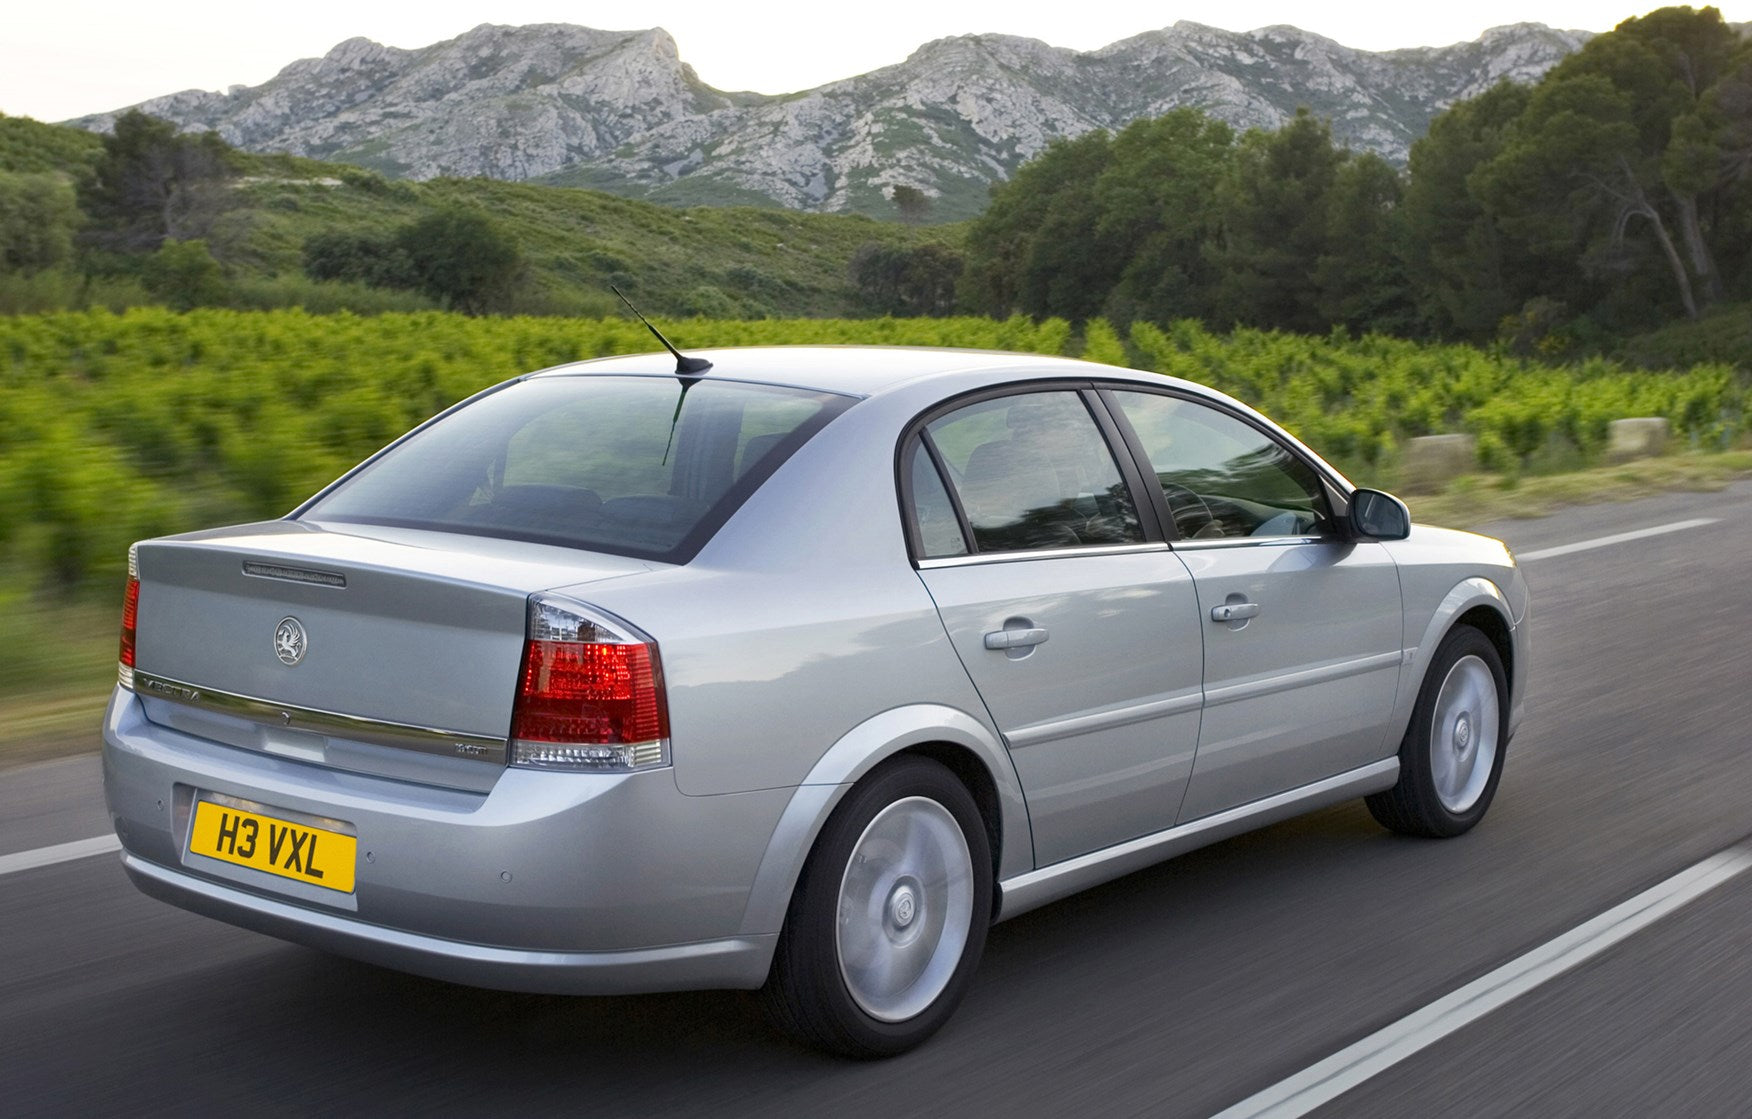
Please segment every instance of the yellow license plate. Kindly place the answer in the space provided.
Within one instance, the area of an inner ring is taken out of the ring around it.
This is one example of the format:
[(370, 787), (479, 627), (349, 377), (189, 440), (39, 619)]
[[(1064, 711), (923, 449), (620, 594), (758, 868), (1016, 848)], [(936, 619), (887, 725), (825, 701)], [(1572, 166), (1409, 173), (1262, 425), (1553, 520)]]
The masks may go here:
[(354, 890), (356, 837), (303, 825), (214, 802), (197, 801), (189, 845), (192, 852), (283, 877), (347, 893)]

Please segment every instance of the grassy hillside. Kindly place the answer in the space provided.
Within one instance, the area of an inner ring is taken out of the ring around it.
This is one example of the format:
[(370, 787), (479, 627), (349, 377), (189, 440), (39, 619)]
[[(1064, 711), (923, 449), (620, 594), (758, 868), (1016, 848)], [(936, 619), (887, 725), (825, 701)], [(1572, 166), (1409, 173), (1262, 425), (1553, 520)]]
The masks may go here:
[(74, 173), (91, 166), (101, 149), (100, 139), (94, 134), (77, 129), (42, 123), (26, 117), (13, 117), (0, 113), (0, 171), (23, 173), (59, 172)]
[(840, 316), (862, 313), (847, 274), (852, 255), (865, 243), (904, 244), (957, 239), (960, 229), (920, 229), (858, 217), (819, 215), (752, 207), (679, 209), (587, 190), (503, 181), (442, 179), (420, 183), (386, 180), (356, 169), (286, 158), (266, 162), (243, 189), (249, 199), (243, 249), (252, 268), (281, 275), (297, 272), (303, 239), (322, 231), (362, 232), (405, 223), (434, 208), (459, 204), (482, 209), (515, 238), (530, 268), (523, 309), (536, 313), (603, 315), (618, 307), (607, 285), (618, 285), (645, 308), (662, 314), (721, 317)]
[[(929, 241), (958, 244), (961, 227), (918, 228), (856, 216), (816, 215), (763, 207), (673, 207), (568, 187), (477, 179), (418, 182), (392, 180), (358, 167), (279, 155), (239, 154), (243, 174), (233, 187), (239, 205), (223, 218), (210, 243), (234, 287), (234, 305), (245, 307), (303, 304), (313, 309), (408, 310), (423, 305), (420, 297), (375, 298), (309, 282), (302, 276), (301, 251), (306, 238), (325, 232), (365, 233), (399, 227), (439, 208), (459, 205), (482, 210), (516, 240), (528, 267), (515, 310), (538, 314), (603, 315), (619, 307), (607, 287), (616, 283), (651, 313), (745, 318), (843, 316), (867, 313), (847, 277), (851, 257), (864, 244), (907, 245)], [(84, 131), (0, 116), (0, 171), (81, 175), (101, 151), (100, 139)], [(13, 310), (77, 303), (76, 288), (62, 276), (37, 281), (40, 298), (15, 300)], [(138, 289), (87, 301), (111, 306), (140, 301)]]

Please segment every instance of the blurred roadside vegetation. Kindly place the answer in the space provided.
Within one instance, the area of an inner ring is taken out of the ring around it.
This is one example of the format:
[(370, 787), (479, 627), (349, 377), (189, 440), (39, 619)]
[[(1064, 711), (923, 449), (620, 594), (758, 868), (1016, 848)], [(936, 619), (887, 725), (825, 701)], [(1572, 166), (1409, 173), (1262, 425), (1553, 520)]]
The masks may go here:
[[(128, 543), (143, 537), (280, 515), (406, 429), (455, 401), (507, 377), (560, 362), (651, 348), (643, 327), (629, 320), (478, 316), (433, 311), (376, 315), (137, 309), (121, 314), (101, 310), (0, 318), (0, 698), (12, 727), (30, 727), (45, 742), (58, 712), (84, 720), (84, 743), (113, 668), (117, 605)], [(679, 319), (664, 325), (679, 347), (816, 343), (951, 345), (1078, 356), (1202, 381), (1257, 405), (1361, 482), (1393, 487), (1404, 440), (1429, 433), (1468, 431), (1477, 437), (1482, 482), (1467, 483), (1478, 493), (1508, 492), (1510, 509), (1526, 506), (1550, 484), (1542, 477), (1598, 464), (1611, 420), (1628, 416), (1665, 416), (1683, 452), (1663, 484), (1712, 485), (1748, 466), (1746, 454), (1722, 456), (1743, 441), (1752, 394), (1747, 376), (1720, 364), (1652, 374), (1598, 358), (1561, 367), (1464, 345), (1435, 345), (1337, 330), (1323, 337), (1244, 329), (1216, 335), (1190, 319), (1160, 327), (1139, 322), (1123, 332), (1100, 318), (1075, 328), (1063, 319), (1005, 318), (735, 320)], [(1588, 500), (1626, 489), (1623, 470), (1613, 484), (1585, 474), (1551, 500)], [(1463, 503), (1434, 509), (1451, 522), (1468, 519)]]
[[(436, 311), (376, 315), (137, 309), (0, 317), (0, 557), (42, 594), (79, 594), (95, 580), (114, 584), (127, 543), (142, 537), (282, 514), (364, 457), (441, 408), (509, 376), (583, 358), (652, 348), (643, 326), (627, 318), (477, 317)], [(1122, 333), (1102, 318), (1075, 328), (1063, 319), (1008, 318), (674, 320), (664, 327), (682, 347), (815, 343), (946, 345), (1063, 354), (1155, 371), (1211, 385), (1261, 408), (1359, 481), (1391, 486), (1405, 440), (1428, 434), (1471, 432), (1481, 469), (1514, 477), (1586, 466), (1600, 459), (1612, 419), (1665, 416), (1681, 446), (1705, 452), (1731, 449), (1748, 424), (1749, 377), (1721, 364), (1653, 374), (1599, 358), (1561, 366), (1462, 345), (1435, 345), (1335, 330), (1325, 337), (1243, 329), (1216, 335), (1191, 319), (1160, 327), (1140, 321)]]

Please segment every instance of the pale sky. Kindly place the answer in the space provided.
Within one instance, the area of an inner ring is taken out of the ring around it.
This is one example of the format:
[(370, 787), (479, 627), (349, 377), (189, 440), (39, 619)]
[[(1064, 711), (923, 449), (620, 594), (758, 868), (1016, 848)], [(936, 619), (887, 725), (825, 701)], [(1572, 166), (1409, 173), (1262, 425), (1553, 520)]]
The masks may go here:
[[(1289, 23), (1367, 51), (1472, 40), (1488, 27), (1523, 21), (1599, 32), (1658, 6), (1656, 0), (1618, 4), (1594, 0), (1476, 0), (1470, 3), (1368, 2), (1315, 5), (1285, 0), (1177, 0), (1031, 4), (977, 0), (872, 0), (857, 5), (807, 0), (749, 3), (732, 0), (639, 0), (623, 3), (498, 0), (494, 3), (424, 0), (390, 4), (363, 0), (298, 0), (292, 3), (186, 0), (166, 5), (68, 0), (18, 0), (0, 23), (0, 113), (52, 121), (113, 109), (189, 88), (216, 90), (263, 82), (296, 59), (319, 56), (348, 37), (363, 36), (394, 47), (415, 48), (454, 37), (479, 24), (570, 23), (605, 29), (665, 28), (677, 41), (680, 54), (706, 83), (722, 89), (781, 93), (804, 89), (898, 62), (928, 40), (956, 34), (996, 32), (1035, 37), (1057, 46), (1085, 51), (1184, 19), (1238, 31)], [(1717, 5), (1732, 22), (1752, 21), (1752, 0), (1733, 0)]]

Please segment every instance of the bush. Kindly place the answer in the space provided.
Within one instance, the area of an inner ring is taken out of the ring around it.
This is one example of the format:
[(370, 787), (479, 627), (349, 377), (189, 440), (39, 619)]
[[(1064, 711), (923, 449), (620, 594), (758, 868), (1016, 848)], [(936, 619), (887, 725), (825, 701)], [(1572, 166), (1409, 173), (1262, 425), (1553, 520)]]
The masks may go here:
[(1115, 366), (1127, 366), (1129, 362), (1124, 346), (1111, 324), (1104, 317), (1088, 320), (1084, 328), (1085, 343), (1082, 357), (1087, 360)]
[(1722, 363), (1734, 366), (1744, 374), (1752, 374), (1752, 304), (1743, 303), (1718, 308), (1700, 320), (1678, 322), (1653, 332), (1630, 339), (1619, 347), (1619, 355), (1626, 363), (1643, 368), (1674, 368), (1709, 363)]
[(392, 234), (334, 232), (317, 233), (306, 241), (302, 250), (303, 270), (309, 278), (319, 281), (340, 281), (387, 288), (412, 288), (418, 286), (412, 263)]
[[(129, 542), (142, 536), (280, 514), (407, 428), (463, 397), (512, 375), (581, 358), (655, 349), (643, 326), (621, 313), (595, 318), (474, 318), (434, 311), (375, 315), (146, 308), (115, 314), (102, 310), (0, 318), (0, 571), (20, 571), (36, 586), (111, 593)], [(1102, 320), (1091, 320), (1079, 337), (1064, 320), (1018, 318), (887, 318), (871, 320), (681, 319), (660, 324), (680, 347), (847, 343), (957, 346), (1085, 356), (1124, 363), (1127, 343), (1142, 367), (1203, 381), (1263, 409), (1346, 470), (1370, 481), (1391, 469), (1395, 447), (1414, 435), (1468, 430), (1477, 436), (1484, 466), (1508, 473), (1570, 463), (1598, 454), (1611, 418), (1665, 415), (1682, 441), (1717, 448), (1745, 429), (1747, 381), (1721, 365), (1661, 374), (1633, 373), (1605, 360), (1556, 369), (1459, 346), (1423, 346), (1380, 336), (1318, 338), (1254, 330), (1215, 336), (1189, 320), (1162, 327), (1137, 322), (1123, 338)], [(293, 280), (276, 289), (238, 289), (231, 298), (417, 297)]]
[(0, 172), (0, 273), (22, 273), (28, 275), (63, 265), (71, 258), (74, 231), (81, 219), (72, 187), (55, 174), (13, 174)]
[(20, 273), (0, 272), (0, 314), (13, 315), (45, 312), (78, 306), (82, 284), (79, 276), (67, 271), (56, 270), (27, 275)]
[(216, 306), (226, 303), (228, 292), (223, 269), (212, 256), (204, 240), (168, 241), (142, 265), (141, 279), (146, 289), (173, 309), (183, 311), (199, 306)]
[(420, 291), (440, 305), (471, 314), (513, 309), (526, 266), (515, 242), (483, 214), (470, 209), (455, 207), (442, 210), (388, 233), (327, 232), (307, 239), (302, 251), (304, 273), (313, 280), (353, 282), (377, 287)]
[(511, 300), (523, 272), (523, 259), (515, 242), (484, 214), (466, 208), (450, 208), (425, 217), (397, 231), (393, 243), (408, 260), (413, 286), (447, 306), (468, 314), (478, 314), (505, 307)]

